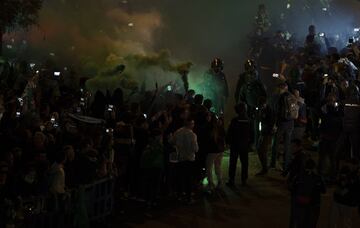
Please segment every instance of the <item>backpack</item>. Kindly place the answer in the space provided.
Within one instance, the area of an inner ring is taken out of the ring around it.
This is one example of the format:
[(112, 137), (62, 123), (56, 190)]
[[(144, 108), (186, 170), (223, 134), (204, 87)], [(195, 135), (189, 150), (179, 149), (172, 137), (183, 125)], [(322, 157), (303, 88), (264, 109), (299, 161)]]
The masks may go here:
[(293, 190), (295, 194), (295, 202), (299, 205), (307, 205), (315, 203), (317, 194), (320, 190), (319, 186), (320, 186), (319, 180), (317, 176), (316, 175), (304, 173), (305, 174), (300, 174), (299, 176), (295, 177)]
[(289, 120), (294, 120), (298, 119), (299, 115), (299, 111), (300, 107), (299, 107), (297, 99), (293, 94), (289, 93), (284, 97), (284, 108), (283, 115), (284, 119)]

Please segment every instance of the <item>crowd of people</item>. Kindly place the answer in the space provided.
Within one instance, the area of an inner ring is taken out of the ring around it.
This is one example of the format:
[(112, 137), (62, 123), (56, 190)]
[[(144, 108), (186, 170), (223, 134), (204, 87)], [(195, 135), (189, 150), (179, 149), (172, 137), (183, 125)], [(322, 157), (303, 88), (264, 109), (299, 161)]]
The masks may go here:
[[(261, 65), (260, 59), (246, 60), (245, 71), (240, 76), (235, 95), (235, 111), (237, 115), (226, 129), (223, 112), (223, 107), (228, 91), (227, 85), (218, 86), (227, 93), (215, 105), (217, 112), (212, 107), (213, 101), (189, 89), (184, 96), (162, 88), (140, 94), (143, 98), (141, 102), (128, 102), (121, 88), (106, 93), (98, 91), (93, 95), (87, 90), (83, 80), (76, 84), (72, 74), (67, 78), (50, 68), (37, 69), (25, 62), (17, 63), (2, 62), (0, 85), (0, 138), (1, 142), (0, 165), (0, 226), (11, 223), (22, 218), (21, 200), (27, 197), (45, 195), (54, 200), (66, 199), (68, 190), (108, 177), (116, 178), (115, 193), (122, 198), (144, 200), (148, 207), (156, 207), (161, 192), (186, 204), (194, 202), (193, 193), (195, 189), (204, 188), (201, 184), (205, 177), (208, 181), (206, 191), (211, 193), (224, 187), (225, 181), (222, 171), (222, 158), (229, 147), (230, 155), (227, 186), (233, 188), (237, 185), (236, 171), (238, 158), (241, 163), (241, 185), (247, 185), (250, 151), (257, 151), (262, 168), (256, 175), (266, 175), (271, 168), (278, 169), (286, 176), (291, 196), (291, 227), (316, 227), (321, 203), (321, 194), (325, 192), (327, 184), (336, 185), (332, 215), (332, 224), (344, 223), (347, 227), (351, 227), (351, 214), (353, 209), (360, 206), (359, 146), (360, 132), (360, 97), (359, 84), (360, 51), (358, 42), (350, 42), (342, 51), (332, 47), (328, 40), (316, 33), (314, 26), (310, 26), (304, 47), (295, 49), (281, 43), (286, 43), (285, 35), (278, 31), (276, 42), (270, 44), (276, 52), (276, 64), (269, 70)], [(315, 156), (304, 152), (305, 140), (319, 151), (318, 164)], [(221, 68), (211, 69), (223, 77), (217, 81), (227, 84)], [(275, 83), (273, 92), (263, 82), (270, 79)], [(162, 104), (153, 102), (162, 94)], [(267, 47), (259, 48), (258, 58)], [(217, 59), (213, 67), (218, 67), (221, 60)], [(325, 40), (326, 51), (319, 39)], [(213, 169), (217, 178), (213, 179)]]
[[(248, 107), (248, 116), (253, 126), (251, 142), (255, 143), (261, 164), (263, 169), (256, 175), (265, 175), (270, 168), (278, 168), (288, 179), (292, 205), (290, 227), (316, 227), (320, 211), (321, 194), (325, 192), (325, 185), (336, 186), (332, 211), (332, 218), (329, 227), (352, 227), (351, 222), (352, 211), (359, 206), (359, 174), (360, 105), (359, 74), (360, 61), (358, 35), (353, 36), (347, 41), (342, 49), (338, 49), (340, 39), (321, 33), (317, 33), (315, 25), (311, 25), (303, 46), (299, 47), (293, 45), (292, 40), (288, 38), (285, 32), (277, 31), (274, 37), (264, 42), (256, 42), (252, 50), (256, 50), (255, 56), (260, 67), (259, 73), (254, 62), (248, 59), (245, 64), (245, 73), (240, 75), (235, 96), (236, 100), (246, 103)], [(318, 158), (311, 153), (305, 153), (303, 148), (308, 143), (308, 151), (318, 151)], [(278, 166), (279, 153), (282, 154), (282, 163)], [(270, 164), (266, 155), (272, 150)], [(264, 40), (264, 35), (260, 32), (257, 39)], [(274, 91), (269, 90), (269, 85), (273, 85)], [(273, 53), (270, 59), (268, 53)]]

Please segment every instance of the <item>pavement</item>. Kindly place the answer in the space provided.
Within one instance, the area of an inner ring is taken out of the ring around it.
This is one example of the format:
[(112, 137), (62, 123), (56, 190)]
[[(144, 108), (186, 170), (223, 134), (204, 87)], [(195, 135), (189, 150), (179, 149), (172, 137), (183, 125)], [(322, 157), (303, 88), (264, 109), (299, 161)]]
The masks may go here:
[[(250, 153), (250, 165), (248, 185), (244, 187), (240, 186), (240, 164), (238, 164), (237, 175), (239, 181), (236, 185), (236, 188), (230, 188), (225, 185), (223, 189), (211, 194), (202, 191), (196, 195), (194, 204), (188, 205), (174, 200), (168, 200), (161, 202), (158, 208), (152, 209), (148, 209), (141, 203), (133, 201), (127, 201), (122, 205), (116, 208), (113, 215), (107, 223), (109, 227), (147, 227), (151, 228), (155, 227), (159, 228), (164, 227), (212, 227), (216, 228), (233, 227), (260, 228), (270, 227), (273, 228), (287, 228), (289, 223), (290, 196), (285, 183), (285, 178), (281, 177), (280, 172), (272, 169), (265, 177), (256, 177), (255, 173), (260, 170), (260, 166), (256, 153)], [(321, 213), (318, 225), (319, 228), (327, 228), (329, 221), (332, 202), (332, 195), (333, 189), (329, 188), (327, 193), (322, 198)], [(355, 209), (353, 217), (353, 228), (360, 228), (360, 218)], [(223, 165), (224, 177), (227, 177), (228, 162), (229, 157), (224, 155)]]

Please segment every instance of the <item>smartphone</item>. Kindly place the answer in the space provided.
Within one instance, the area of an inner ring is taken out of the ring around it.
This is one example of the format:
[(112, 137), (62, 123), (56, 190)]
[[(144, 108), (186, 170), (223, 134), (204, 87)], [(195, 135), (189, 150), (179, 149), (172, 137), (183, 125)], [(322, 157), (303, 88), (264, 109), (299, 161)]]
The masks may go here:
[(20, 118), (21, 113), (17, 111), (16, 114), (17, 119), (19, 116)]
[(113, 107), (115, 106), (112, 105), (108, 105), (107, 111), (108, 110), (110, 112), (114, 111), (113, 110)]
[(279, 78), (279, 74), (277, 73), (273, 73), (272, 77), (277, 78)]
[(59, 77), (61, 74), (61, 72), (54, 72), (54, 76), (57, 77)]
[(20, 106), (23, 106), (23, 99), (22, 98), (18, 98), (18, 103), (19, 101)]
[(106, 133), (112, 133), (113, 131), (113, 129), (109, 128), (107, 128), (106, 131)]
[(325, 73), (323, 76), (324, 77), (328, 77), (328, 74)]

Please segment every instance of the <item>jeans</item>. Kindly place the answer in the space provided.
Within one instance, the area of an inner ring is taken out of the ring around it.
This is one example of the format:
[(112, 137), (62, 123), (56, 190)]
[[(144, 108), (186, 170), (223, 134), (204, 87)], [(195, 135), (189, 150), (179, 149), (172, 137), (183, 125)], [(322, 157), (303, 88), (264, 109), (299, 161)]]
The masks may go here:
[(313, 140), (317, 140), (319, 137), (319, 121), (320, 117), (319, 110), (318, 108), (310, 107), (310, 111), (311, 127), (311, 139)]
[(194, 172), (195, 162), (191, 161), (181, 161), (183, 162), (179, 162), (179, 173), (181, 189), (182, 192), (185, 193), (187, 199), (190, 200), (191, 198), (191, 194), (194, 183), (194, 178), (195, 174)]
[(245, 184), (248, 178), (248, 165), (249, 161), (248, 151), (249, 147), (248, 145), (241, 148), (231, 148), (230, 151), (230, 158), (229, 163), (230, 161), (229, 168), (229, 182), (230, 182), (234, 183), (237, 165), (237, 161), (240, 156), (241, 168), (241, 179), (243, 184)]
[(276, 135), (272, 152), (271, 165), (271, 167), (276, 167), (276, 162), (279, 151), (279, 148), (281, 140), (283, 139), (284, 153), (284, 160), (283, 169), (285, 170), (287, 169), (292, 157), (291, 150), (290, 151), (291, 137), (293, 132), (294, 126), (294, 121), (287, 121), (289, 122), (284, 122), (279, 124)]
[(262, 167), (262, 171), (267, 171), (268, 169), (268, 154), (272, 141), (272, 135), (262, 135), (260, 138), (259, 142), (258, 153), (259, 159), (261, 163)]
[(222, 172), (221, 165), (223, 157), (223, 153), (209, 153), (207, 156), (206, 163), (206, 167), (207, 177), (209, 185), (212, 188), (214, 186), (213, 175), (213, 167), (215, 167), (215, 173), (217, 177), (218, 182), (218, 186), (221, 186), (222, 184)]
[(166, 173), (165, 171), (166, 177), (166, 181), (168, 189), (170, 195), (175, 195), (175, 194), (179, 195), (181, 192), (181, 183), (179, 182), (180, 178), (179, 167), (179, 163), (175, 163), (171, 162), (168, 165), (168, 169)]
[(293, 217), (291, 220), (290, 227), (301, 228), (316, 228), (320, 213), (320, 206), (318, 205), (305, 205), (307, 206), (300, 205), (296, 205), (296, 202), (294, 206), (293, 204), (292, 214), (293, 212)]
[(161, 182), (162, 170), (158, 168), (149, 168), (143, 170), (143, 182), (144, 196), (147, 201), (152, 203), (156, 201), (157, 196), (159, 192)]
[(336, 152), (337, 140), (333, 139), (335, 140), (321, 140), (319, 144), (319, 163), (318, 170), (320, 175), (325, 176), (326, 176), (325, 171), (327, 159), (329, 158), (330, 162), (330, 171), (329, 175), (332, 179), (336, 176), (337, 164), (337, 158)]

